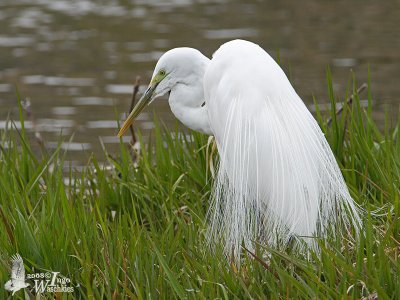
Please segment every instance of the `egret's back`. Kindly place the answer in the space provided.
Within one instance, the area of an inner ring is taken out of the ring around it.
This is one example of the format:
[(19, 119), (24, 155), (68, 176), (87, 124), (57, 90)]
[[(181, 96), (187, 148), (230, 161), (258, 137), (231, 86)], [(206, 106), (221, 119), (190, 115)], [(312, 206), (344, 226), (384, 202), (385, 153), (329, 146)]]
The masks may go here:
[(239, 257), (241, 243), (244, 242), (247, 247), (253, 248), (253, 241), (266, 241), (270, 246), (285, 245), (291, 237), (309, 237), (304, 239), (308, 244), (313, 244), (313, 236), (325, 236), (328, 225), (337, 226), (341, 222), (359, 225), (360, 221), (357, 210), (344, 182), (342, 175), (331, 150), (317, 123), (294, 90), (283, 71), (261, 47), (249, 42), (237, 40), (224, 44), (214, 55), (206, 71), (204, 82), (204, 88), (210, 123), (216, 139), (220, 156), (220, 165), (214, 190), (213, 205), (210, 211), (211, 224), (210, 237), (225, 239), (225, 251)]

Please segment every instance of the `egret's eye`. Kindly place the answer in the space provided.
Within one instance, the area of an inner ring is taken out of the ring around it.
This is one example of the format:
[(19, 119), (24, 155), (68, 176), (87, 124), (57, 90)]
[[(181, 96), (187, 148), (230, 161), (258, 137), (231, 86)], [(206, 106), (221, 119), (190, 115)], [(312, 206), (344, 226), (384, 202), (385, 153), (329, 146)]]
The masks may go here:
[(159, 73), (161, 76), (165, 76), (166, 75), (166, 71), (163, 69), (159, 71)]

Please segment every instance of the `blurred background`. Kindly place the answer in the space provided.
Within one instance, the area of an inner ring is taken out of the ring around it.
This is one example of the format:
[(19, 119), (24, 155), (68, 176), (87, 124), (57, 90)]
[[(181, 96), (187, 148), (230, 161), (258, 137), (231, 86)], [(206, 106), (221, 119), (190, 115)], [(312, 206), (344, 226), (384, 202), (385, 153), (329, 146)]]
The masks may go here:
[[(209, 57), (223, 42), (237, 38), (246, 39), (257, 43), (278, 59), (298, 93), (312, 111), (313, 96), (320, 102), (325, 102), (328, 97), (326, 79), (326, 67), (331, 66), (335, 93), (343, 99), (351, 83), (352, 69), (355, 73), (359, 84), (367, 81), (369, 64), (371, 72), (374, 118), (383, 121), (386, 112), (398, 114), (400, 99), (400, 2), (396, 0), (376, 1), (357, 0), (335, 1), (243, 1), (173, 0), (168, 1), (142, 0), (97, 1), (93, 0), (0, 0), (0, 129), (5, 127), (7, 118), (19, 119), (16, 107), (16, 87), (23, 98), (29, 97), (36, 124), (49, 148), (56, 147), (61, 135), (67, 142), (73, 133), (73, 142), (69, 144), (69, 165), (79, 168), (94, 151), (101, 160), (101, 140), (111, 152), (118, 144), (116, 119), (129, 109), (133, 86), (136, 76), (140, 75), (144, 86), (148, 83), (156, 62), (163, 52), (173, 47), (188, 46), (196, 48)], [(154, 113), (167, 124), (176, 124), (164, 98), (152, 104), (136, 123), (146, 137), (153, 126)]]

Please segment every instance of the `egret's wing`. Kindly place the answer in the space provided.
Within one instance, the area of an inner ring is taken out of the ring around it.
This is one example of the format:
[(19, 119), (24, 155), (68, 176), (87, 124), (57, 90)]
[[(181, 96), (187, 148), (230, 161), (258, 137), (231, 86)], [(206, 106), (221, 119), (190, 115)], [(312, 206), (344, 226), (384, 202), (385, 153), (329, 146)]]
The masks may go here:
[[(324, 236), (329, 225), (335, 226), (342, 221), (359, 223), (359, 218), (334, 156), (319, 126), (290, 84), (285, 74), (272, 58), (262, 48), (252, 43), (238, 40), (226, 43), (215, 53), (206, 71), (204, 82), (205, 101), (208, 108), (209, 120), (216, 139), (220, 156), (220, 165), (214, 189), (213, 205), (210, 211), (211, 225), (210, 236), (225, 241), (225, 250), (229, 255), (233, 250), (237, 259), (243, 241), (247, 247), (252, 247), (255, 240), (268, 242), (269, 246), (285, 245), (292, 236)], [(310, 244), (314, 243), (312, 239), (305, 239)], [(352, 213), (348, 218), (347, 209)]]
[(18, 254), (12, 256), (11, 261), (12, 265), (11, 276), (11, 280), (14, 281), (21, 281), (25, 282), (25, 270), (22, 257)]

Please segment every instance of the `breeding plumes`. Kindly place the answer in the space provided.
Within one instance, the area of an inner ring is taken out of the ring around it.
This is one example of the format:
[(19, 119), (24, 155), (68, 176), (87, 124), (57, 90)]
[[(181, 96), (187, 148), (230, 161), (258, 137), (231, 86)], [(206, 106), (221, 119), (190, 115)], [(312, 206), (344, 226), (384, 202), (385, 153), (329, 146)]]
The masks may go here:
[(232, 254), (239, 262), (241, 245), (253, 250), (255, 242), (265, 243), (272, 247), (284, 246), (292, 239), (299, 241), (298, 245), (314, 246), (315, 237), (325, 238), (329, 228), (337, 229), (343, 225), (354, 225), (357, 231), (361, 223), (357, 207), (349, 193), (335, 158), (319, 126), (291, 85), (282, 69), (260, 46), (247, 41), (235, 40), (223, 44), (214, 54), (211, 61), (197, 50), (189, 48), (175, 48), (165, 53), (158, 61), (148, 88), (128, 117), (118, 135), (122, 135), (145, 106), (157, 97), (169, 92), (169, 104), (174, 115), (187, 127), (214, 136), (217, 144), (220, 160), (211, 200), (208, 236), (211, 240), (222, 240), (226, 255)]

